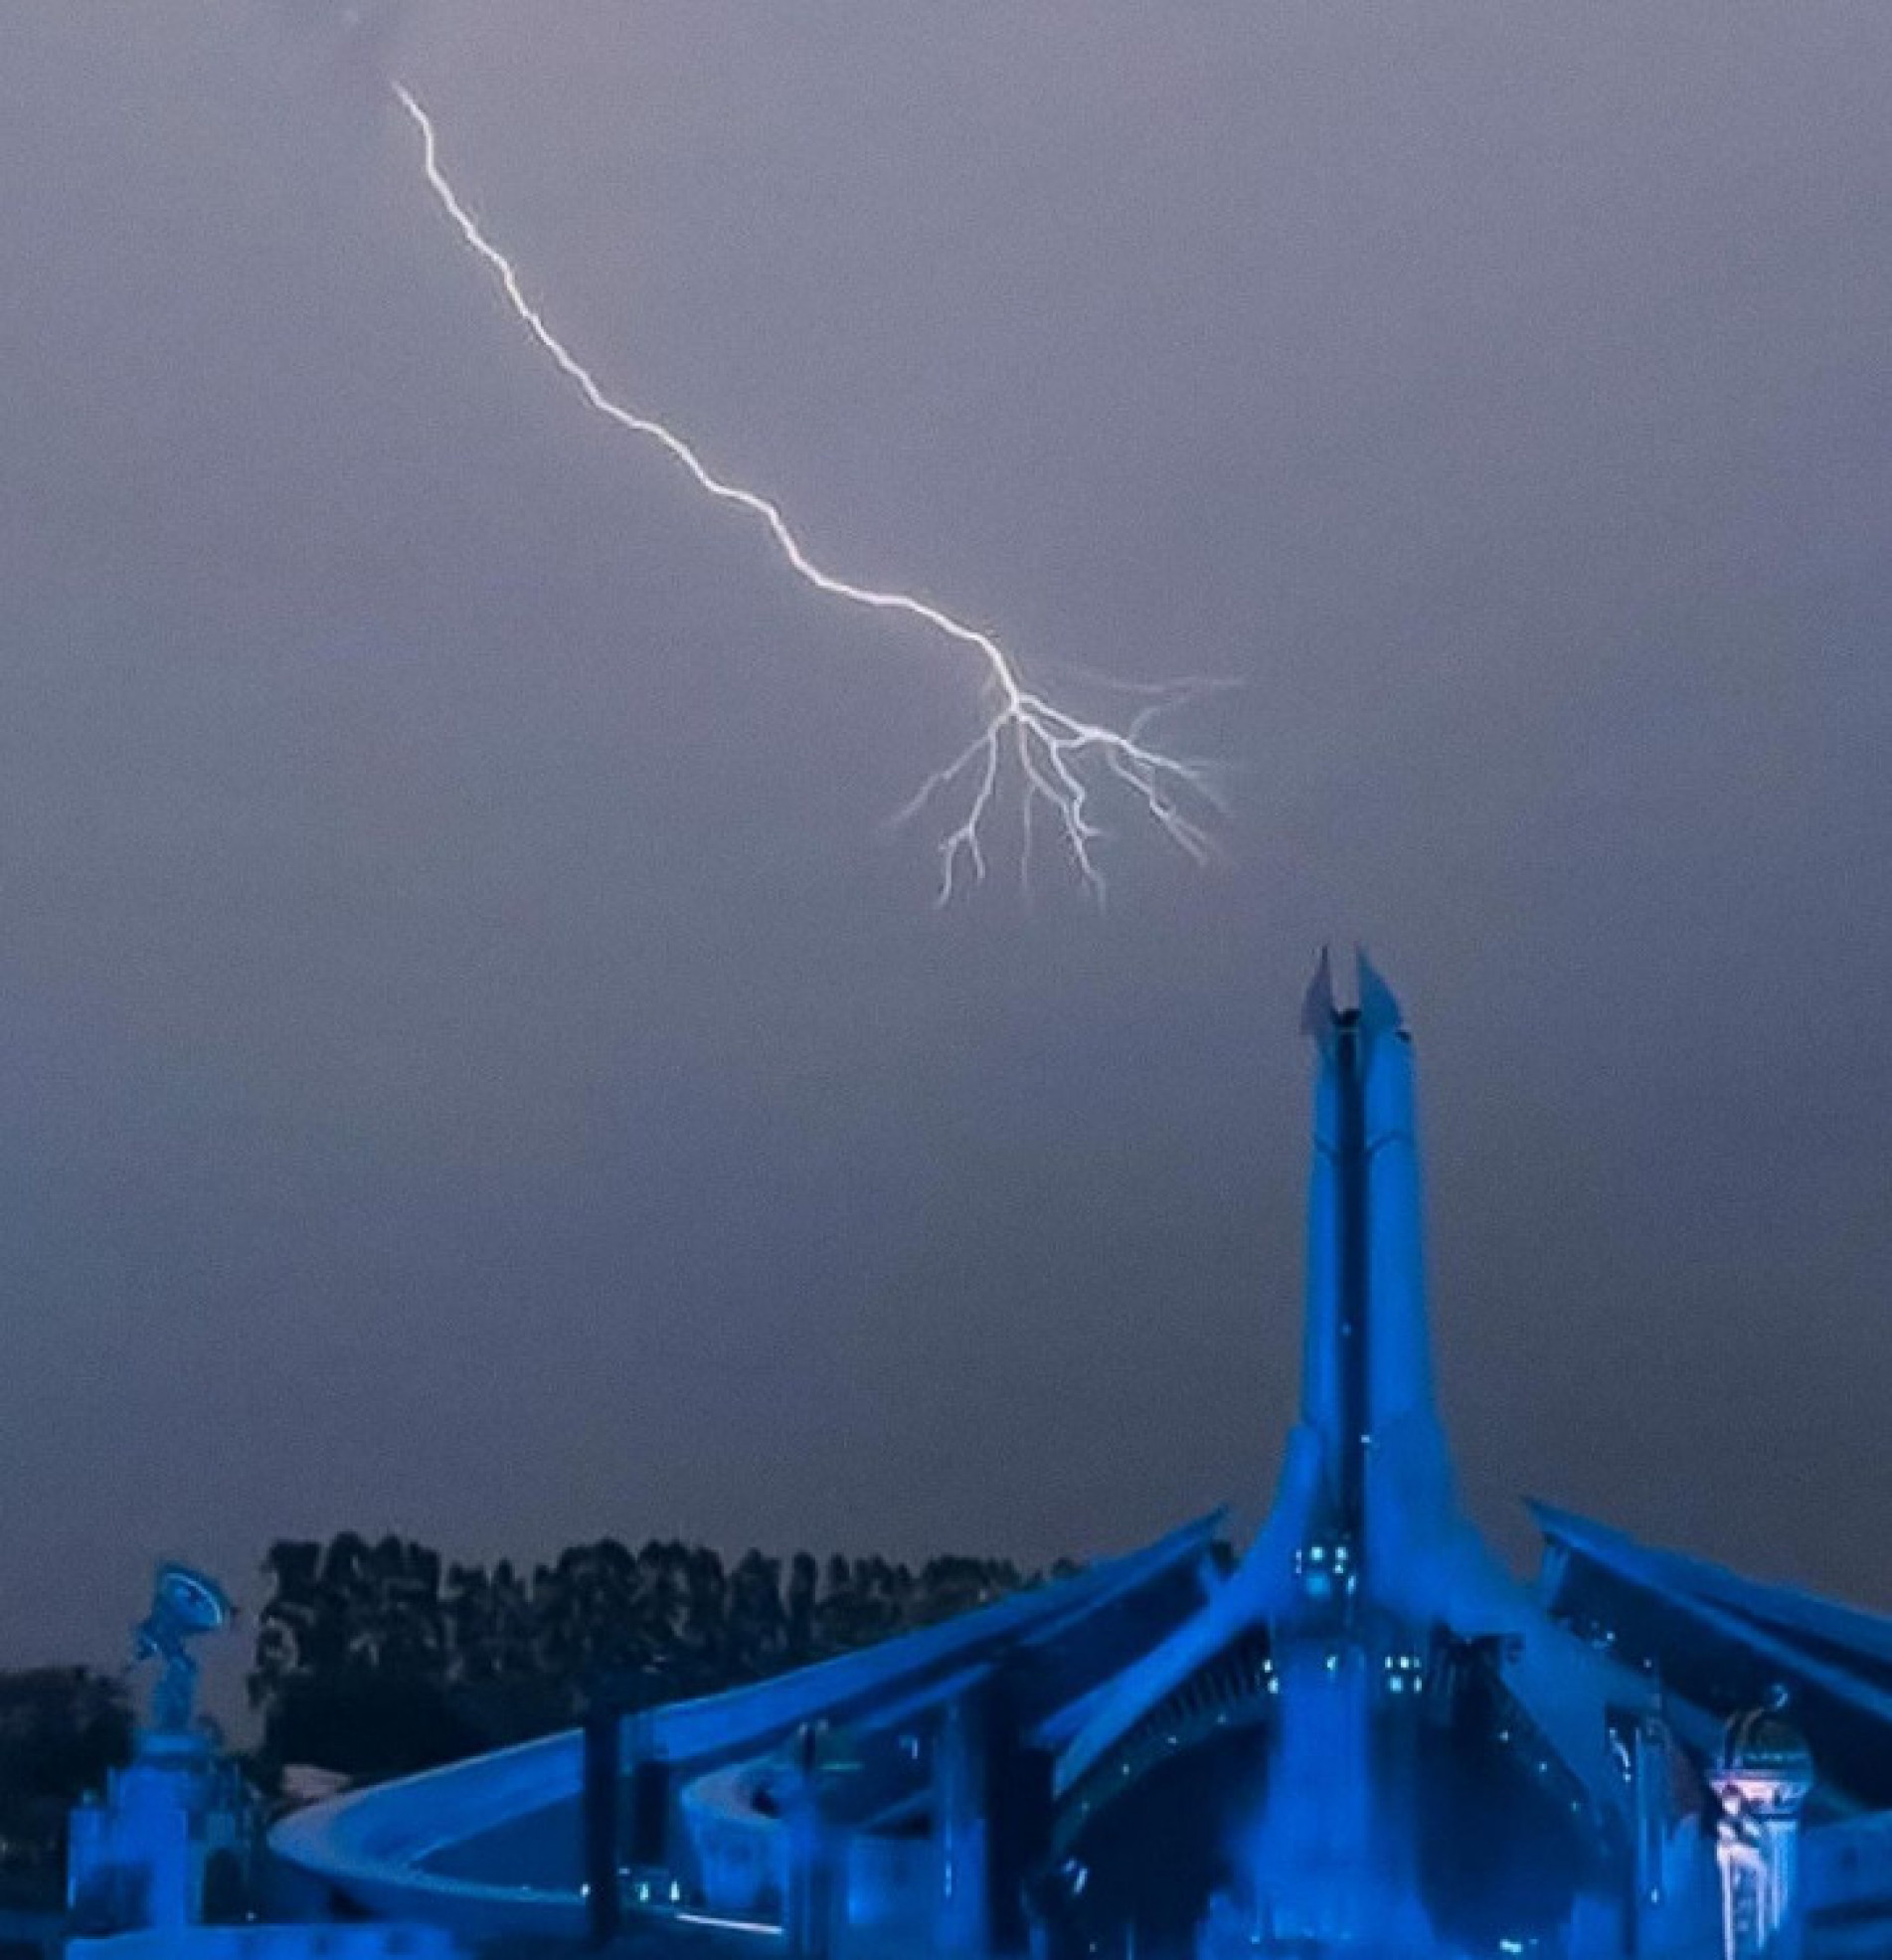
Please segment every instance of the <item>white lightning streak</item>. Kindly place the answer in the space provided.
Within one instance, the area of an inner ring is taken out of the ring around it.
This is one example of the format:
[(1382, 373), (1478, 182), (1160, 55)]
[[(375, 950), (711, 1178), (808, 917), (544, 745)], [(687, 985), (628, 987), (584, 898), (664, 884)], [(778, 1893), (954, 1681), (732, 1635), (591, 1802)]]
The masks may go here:
[(1141, 690), (1158, 696), (1122, 728), (1084, 720), (1028, 686), (1016, 662), (990, 634), (906, 592), (862, 586), (825, 571), (811, 560), (774, 501), (714, 474), (690, 444), (662, 423), (614, 401), (557, 335), (527, 295), (512, 262), (489, 240), (440, 168), (434, 123), (410, 89), (395, 82), (394, 93), (420, 132), (426, 181), (465, 243), (492, 271), (512, 311), (592, 410), (623, 430), (660, 445), (707, 495), (759, 519), (787, 567), (815, 590), (862, 607), (907, 617), (979, 656), (991, 709), (977, 737), (952, 761), (930, 775), (893, 820), (903, 824), (961, 791), (959, 809), (941, 842), (941, 905), (952, 898), (962, 866), (979, 882), (986, 872), (984, 833), (1009, 774), (1020, 786), (1027, 862), (1034, 807), (1044, 803), (1085, 887), (1101, 901), (1107, 889), (1093, 848), (1105, 836), (1092, 812), (1095, 794), (1109, 779), (1125, 788), (1173, 843), (1200, 865), (1214, 855), (1211, 835), (1182, 805), (1191, 799), (1214, 802), (1208, 767), (1148, 746), (1143, 733), (1154, 713), (1192, 701), (1220, 682), (1187, 681)]

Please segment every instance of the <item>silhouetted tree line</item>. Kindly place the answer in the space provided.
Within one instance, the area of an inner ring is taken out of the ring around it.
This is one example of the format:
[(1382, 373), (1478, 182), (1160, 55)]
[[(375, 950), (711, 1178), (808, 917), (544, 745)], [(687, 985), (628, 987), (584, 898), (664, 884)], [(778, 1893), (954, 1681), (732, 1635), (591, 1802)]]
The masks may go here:
[(63, 1892), (68, 1811), (85, 1795), (102, 1787), (108, 1771), (129, 1759), (133, 1721), (122, 1680), (82, 1667), (46, 1667), (0, 1675), (0, 1903), (41, 1908), (56, 1903)]
[(272, 1593), (260, 1613), (249, 1695), (262, 1716), (265, 1763), (312, 1762), (362, 1779), (406, 1772), (571, 1725), (596, 1692), (633, 1708), (737, 1686), (948, 1618), (1037, 1581), (1009, 1561), (940, 1556), (916, 1569), (878, 1557), (776, 1560), (752, 1549), (730, 1565), (710, 1548), (654, 1539), (634, 1551), (612, 1539), (571, 1548), (527, 1574), (503, 1558), (491, 1567), (444, 1562), (431, 1548), (390, 1534), (376, 1542), (346, 1531), (326, 1543), (278, 1541), (263, 1562)]

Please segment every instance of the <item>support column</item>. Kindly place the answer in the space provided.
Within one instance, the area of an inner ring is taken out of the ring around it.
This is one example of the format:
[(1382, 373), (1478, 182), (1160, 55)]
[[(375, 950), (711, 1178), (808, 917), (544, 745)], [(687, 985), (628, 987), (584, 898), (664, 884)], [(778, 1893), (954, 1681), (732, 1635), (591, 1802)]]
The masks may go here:
[(670, 1829), (671, 1762), (657, 1752), (656, 1723), (646, 1709), (630, 1719), (623, 1749), (630, 1759), (627, 1828), (627, 1857), (631, 1866), (649, 1871), (667, 1871), (671, 1866)]
[(805, 1723), (794, 1740), (794, 1771), (784, 1782), (781, 1817), (785, 1841), (782, 1881), (782, 1922), (788, 1960), (830, 1960), (845, 1908), (845, 1834), (831, 1813), (826, 1782), (842, 1768), (827, 1756), (832, 1740), (825, 1723)]
[(956, 1697), (942, 1710), (934, 1743), (933, 1780), (934, 1841), (937, 1861), (933, 1952), (958, 1960), (978, 1960), (992, 1950), (985, 1806), (986, 1752), (980, 1695), (974, 1691)]
[(589, 1939), (594, 1948), (605, 1947), (617, 1936), (621, 1921), (618, 1875), (620, 1710), (602, 1703), (588, 1710), (583, 1729), (583, 1804), (584, 1862)]

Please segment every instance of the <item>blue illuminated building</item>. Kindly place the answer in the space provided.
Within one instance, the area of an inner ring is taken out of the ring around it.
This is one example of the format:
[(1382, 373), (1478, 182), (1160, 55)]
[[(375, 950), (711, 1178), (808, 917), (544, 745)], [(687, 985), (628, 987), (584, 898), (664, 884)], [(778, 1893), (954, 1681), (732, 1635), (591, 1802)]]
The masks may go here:
[(1460, 1510), (1432, 1385), (1411, 1043), (1394, 996), (1365, 961), (1344, 1006), (1322, 959), (1303, 1016), (1316, 1061), (1301, 1403), (1267, 1522), (1232, 1568), (1217, 1556), (1213, 1516), (1130, 1555), (920, 1633), (732, 1693), (548, 1739), (310, 1808), (276, 1827), (272, 1849), (339, 1910), (442, 1928), (464, 1943), (673, 1940), (796, 1956), (1012, 1953), (1108, 1960), (1334, 1955), (1816, 1960), (1892, 1953), (1892, 1623), (1646, 1547), (1589, 1520), (1539, 1508), (1547, 1554), (1533, 1586), (1497, 1563)]

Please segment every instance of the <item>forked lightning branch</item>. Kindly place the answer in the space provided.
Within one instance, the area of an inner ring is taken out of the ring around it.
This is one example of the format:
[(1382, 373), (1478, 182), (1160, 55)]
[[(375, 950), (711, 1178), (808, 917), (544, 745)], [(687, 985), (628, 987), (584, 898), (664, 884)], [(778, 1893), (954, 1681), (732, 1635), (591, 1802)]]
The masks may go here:
[(1147, 731), (1160, 714), (1193, 702), (1227, 683), (1192, 679), (1127, 689), (1142, 700), (1137, 712), (1118, 723), (1089, 720), (1028, 683), (1017, 660), (988, 632), (906, 591), (865, 585), (837, 576), (815, 563), (774, 499), (712, 471), (695, 446), (664, 422), (614, 399), (556, 333), (525, 290), (515, 264), (488, 237), (442, 169), (434, 122), (410, 89), (396, 83), (395, 95), (419, 132), (427, 184), (471, 251), (489, 268), (510, 310), (591, 411), (669, 455), (700, 493), (755, 520), (785, 567), (821, 595), (907, 620), (966, 662), (979, 700), (977, 731), (960, 752), (929, 775), (894, 819), (901, 824), (937, 822), (941, 904), (950, 899), (964, 879), (983, 880), (1001, 822), (1017, 843), (1021, 874), (1029, 879), (1034, 837), (1042, 830), (1057, 840), (1085, 888), (1101, 901), (1107, 885), (1098, 858), (1113, 795), (1198, 864), (1208, 861), (1214, 848), (1203, 818), (1215, 802), (1209, 765), (1154, 746)]

